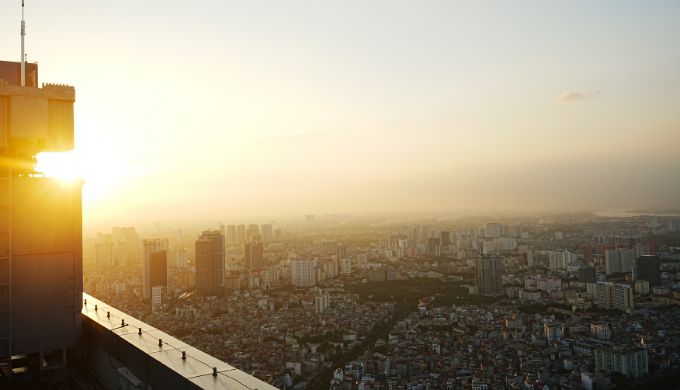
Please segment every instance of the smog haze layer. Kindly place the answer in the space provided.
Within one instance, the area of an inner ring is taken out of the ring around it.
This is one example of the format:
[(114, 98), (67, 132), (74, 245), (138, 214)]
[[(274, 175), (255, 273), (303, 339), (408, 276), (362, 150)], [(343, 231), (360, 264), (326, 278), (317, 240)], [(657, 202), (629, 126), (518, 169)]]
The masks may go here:
[[(124, 0), (103, 5), (73, 1), (32, 2), (26, 11), (28, 60), (50, 65), (39, 68), (41, 81), (76, 85), (76, 154), (83, 177), (85, 224), (113, 224), (139, 221), (289, 215), (330, 212), (355, 213), (392, 211), (467, 210), (567, 211), (618, 208), (666, 208), (680, 206), (680, 135), (680, 3), (668, 1), (636, 2), (411, 2), (407, 1), (337, 2), (135, 2)], [(1, 42), (0, 58), (19, 60), (19, 10), (5, 5), (0, 15), (0, 36), (18, 38)]]

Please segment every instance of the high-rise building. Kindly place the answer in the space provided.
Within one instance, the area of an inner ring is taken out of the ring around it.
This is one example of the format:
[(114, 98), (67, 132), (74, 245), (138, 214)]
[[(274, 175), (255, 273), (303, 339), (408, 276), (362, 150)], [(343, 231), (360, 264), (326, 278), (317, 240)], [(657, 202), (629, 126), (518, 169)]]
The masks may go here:
[(273, 228), (271, 224), (264, 224), (261, 226), (261, 230), (262, 242), (267, 243), (273, 241), (274, 237), (273, 232)]
[(420, 243), (425, 246), (427, 245), (428, 241), (429, 238), (433, 237), (434, 233), (434, 229), (432, 225), (422, 225), (420, 228)]
[(77, 345), (81, 335), (80, 309), (82, 304), (82, 229), (81, 182), (77, 180), (68, 182), (56, 178), (42, 177), (35, 171), (35, 156), (42, 152), (67, 152), (74, 148), (74, 111), (75, 91), (73, 87), (54, 84), (38, 85), (38, 64), (0, 61), (0, 359), (22, 355), (25, 361), (35, 361), (36, 365), (20, 366), (13, 359), (6, 367), (10, 370), (24, 370), (29, 375), (42, 376), (43, 372), (64, 364), (68, 349)]
[(487, 238), (491, 238), (500, 237), (502, 234), (502, 228), (501, 224), (497, 223), (487, 223), (485, 231), (485, 235)]
[(624, 248), (616, 248), (614, 249), (609, 249), (605, 250), (605, 270), (608, 275), (618, 273), (630, 273), (635, 265), (635, 253), (634, 249)]
[(167, 270), (167, 258), (168, 250), (161, 250), (161, 251), (154, 253), (149, 256), (149, 276), (148, 283), (152, 290), (155, 287), (160, 287), (167, 288), (168, 275)]
[(529, 266), (530, 267), (534, 265), (534, 259), (533, 250), (530, 249), (530, 250), (525, 253), (526, 262), (527, 266)]
[(98, 271), (105, 270), (110, 268), (114, 265), (113, 258), (113, 243), (109, 242), (100, 242), (95, 244), (95, 263)]
[(436, 256), (438, 256), (442, 253), (440, 252), (441, 246), (441, 239), (438, 237), (432, 237), (428, 239), (428, 251), (431, 255)]
[(323, 293), (314, 297), (315, 309), (315, 313), (318, 314), (323, 314), (326, 309), (330, 306), (330, 295), (327, 293)]
[(337, 246), (337, 259), (343, 259), (347, 258), (347, 255), (346, 246), (341, 244)]
[(236, 241), (238, 243), (245, 243), (246, 241), (246, 229), (245, 225), (241, 224), (239, 224), (238, 226), (237, 224)]
[(447, 231), (443, 231), (440, 233), (441, 239), (441, 245), (445, 247), (448, 247), (452, 245), (451, 234), (451, 232)]
[(485, 295), (495, 295), (502, 292), (502, 261), (500, 257), (494, 256), (484, 256), (476, 260), (476, 267), (475, 274), (476, 286), (480, 294)]
[(263, 270), (265, 267), (263, 252), (263, 245), (261, 242), (257, 242), (253, 241), (245, 244), (245, 267), (249, 270)]
[(184, 269), (188, 267), (189, 257), (189, 253), (188, 248), (179, 248), (179, 249), (175, 251), (175, 266), (181, 269)]
[(590, 329), (592, 338), (607, 341), (611, 338), (611, 332), (608, 323), (602, 322), (591, 323)]
[(532, 266), (533, 264), (533, 252), (532, 248), (528, 245), (526, 244), (522, 244), (517, 247), (518, 252), (523, 255), (524, 263), (528, 266)]
[(648, 373), (648, 358), (647, 349), (640, 347), (625, 347), (616, 345), (611, 347), (596, 348), (593, 355), (594, 357), (596, 370), (601, 370), (608, 374), (612, 372), (618, 372), (630, 377), (635, 378), (639, 377)]
[(237, 243), (237, 229), (236, 225), (229, 225), (228, 227), (227, 225), (227, 230), (225, 239), (226, 243), (231, 244)]
[(140, 258), (139, 251), (140, 244), (138, 235), (134, 227), (114, 227), (112, 230), (112, 234), (114, 245), (114, 255), (117, 259), (119, 264), (129, 264), (135, 262)]
[(593, 249), (591, 245), (585, 245), (582, 247), (582, 251), (583, 261), (586, 263), (591, 263), (593, 260)]
[(221, 295), (224, 286), (225, 268), (225, 245), (224, 238), (219, 231), (204, 231), (195, 243), (196, 285), (196, 289), (199, 294), (206, 295)]
[(569, 251), (563, 250), (565, 251), (550, 251), (548, 257), (549, 255), (549, 265), (551, 269), (558, 270), (566, 269), (568, 264), (573, 261), (577, 258), (574, 254)]
[(633, 290), (632, 286), (625, 284), (621, 284), (610, 282), (597, 282), (596, 287), (596, 304), (601, 308), (609, 310), (619, 310), (627, 312), (631, 312), (634, 307)]
[(261, 241), (261, 238), (259, 225), (255, 224), (250, 224), (247, 229), (246, 234), (246, 240), (249, 241)]
[(143, 299), (147, 300), (151, 298), (151, 288), (157, 285), (167, 286), (167, 241), (159, 239), (144, 239), (143, 244)]
[(352, 272), (352, 262), (350, 258), (344, 258), (339, 260), (340, 262), (340, 272), (343, 274), (351, 274)]
[(596, 268), (592, 266), (581, 266), (578, 271), (578, 279), (580, 282), (587, 283), (595, 283), (596, 281)]
[(316, 262), (313, 260), (301, 260), (291, 260), (291, 272), (292, 284), (297, 287), (310, 287), (316, 285)]
[(650, 287), (658, 286), (661, 284), (660, 269), (660, 262), (658, 256), (654, 255), (642, 255), (637, 259), (636, 264), (636, 280), (645, 280), (649, 282)]

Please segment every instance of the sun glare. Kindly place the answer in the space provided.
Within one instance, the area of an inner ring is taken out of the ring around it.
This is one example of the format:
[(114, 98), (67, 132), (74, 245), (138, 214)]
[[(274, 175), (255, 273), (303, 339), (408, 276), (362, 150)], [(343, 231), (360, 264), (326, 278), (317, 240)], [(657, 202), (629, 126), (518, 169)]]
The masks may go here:
[(35, 171), (41, 173), (47, 177), (55, 178), (66, 181), (74, 181), (83, 178), (83, 173), (77, 160), (76, 154), (73, 152), (45, 152), (37, 154), (37, 163), (35, 167)]
[(119, 189), (119, 179), (121, 175), (120, 164), (111, 155), (109, 150), (103, 150), (97, 147), (66, 152), (47, 152), (39, 153), (36, 157), (37, 163), (34, 169), (39, 174), (62, 181), (64, 184), (83, 183), (82, 192), (84, 206), (88, 208), (112, 196), (112, 191)]

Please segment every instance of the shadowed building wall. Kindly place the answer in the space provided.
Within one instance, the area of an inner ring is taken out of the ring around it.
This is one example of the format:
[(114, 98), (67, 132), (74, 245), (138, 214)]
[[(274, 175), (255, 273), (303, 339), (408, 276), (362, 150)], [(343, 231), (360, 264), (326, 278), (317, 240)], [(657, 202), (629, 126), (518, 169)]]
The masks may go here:
[(224, 286), (225, 250), (224, 236), (218, 231), (204, 231), (195, 244), (196, 264), (196, 289), (199, 294), (208, 295), (220, 295)]
[[(72, 87), (47, 83), (38, 89), (37, 65), (27, 64), (26, 87), (20, 86), (18, 71), (20, 63), (0, 62), (0, 359), (15, 355), (27, 355), (27, 360), (37, 359), (43, 362), (46, 355), (61, 356), (56, 365), (63, 363), (66, 350), (77, 345), (81, 331), (80, 313), (82, 292), (82, 227), (81, 182), (42, 177), (34, 172), (35, 156), (41, 152), (65, 152), (74, 148), (73, 107), (75, 92)], [(52, 369), (48, 363), (39, 367), (41, 371)]]

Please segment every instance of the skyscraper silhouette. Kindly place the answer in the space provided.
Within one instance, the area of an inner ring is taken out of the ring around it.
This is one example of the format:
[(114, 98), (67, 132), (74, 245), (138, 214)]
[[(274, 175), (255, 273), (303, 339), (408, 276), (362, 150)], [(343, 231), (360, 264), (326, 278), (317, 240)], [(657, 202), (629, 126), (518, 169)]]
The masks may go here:
[(199, 294), (208, 295), (221, 295), (224, 284), (225, 258), (225, 240), (220, 231), (204, 231), (195, 243), (196, 263), (196, 289)]
[(253, 241), (245, 244), (245, 267), (249, 270), (261, 270), (265, 268), (263, 253), (263, 245), (261, 242)]
[(483, 295), (496, 295), (502, 291), (502, 267), (501, 258), (496, 256), (484, 256), (476, 260), (476, 268), (475, 273), (476, 279), (476, 285), (479, 289), (479, 293)]
[[(25, 67), (29, 75), (17, 77), (17, 70), (24, 68), (21, 63), (0, 62), (0, 322), (0, 360), (15, 355), (26, 355), (26, 361), (49, 354), (59, 357), (55, 364), (63, 364), (65, 351), (78, 343), (81, 332), (80, 314), (82, 290), (82, 243), (81, 186), (80, 181), (66, 182), (53, 178), (42, 177), (34, 171), (35, 157), (40, 152), (64, 152), (74, 149), (73, 107), (75, 92), (73, 87), (49, 84), (38, 89), (37, 64)], [(23, 364), (10, 360), (12, 367)], [(37, 370), (49, 370), (49, 365)], [(23, 79), (27, 80), (25, 86), (20, 85)]]

